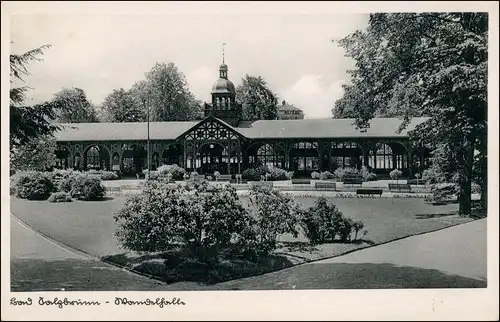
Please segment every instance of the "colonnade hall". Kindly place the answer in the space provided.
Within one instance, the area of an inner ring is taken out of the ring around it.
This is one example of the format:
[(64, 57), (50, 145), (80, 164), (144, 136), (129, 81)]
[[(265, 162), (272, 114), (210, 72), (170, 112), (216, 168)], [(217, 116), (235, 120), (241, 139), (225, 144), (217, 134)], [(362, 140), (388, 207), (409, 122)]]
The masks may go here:
[[(428, 152), (414, 145), (407, 135), (418, 124), (424, 122), (427, 118), (415, 118), (401, 134), (397, 131), (402, 121), (397, 118), (374, 118), (367, 129), (356, 129), (353, 119), (248, 120), (243, 119), (242, 105), (236, 101), (235, 87), (228, 77), (228, 66), (223, 63), (219, 69), (219, 78), (214, 83), (211, 93), (211, 103), (204, 103), (204, 119), (197, 121), (175, 122), (149, 122), (151, 166), (153, 170), (163, 164), (176, 164), (190, 171), (195, 171), (201, 174), (211, 174), (217, 170), (222, 174), (240, 174), (243, 170), (261, 165), (275, 166), (294, 172), (294, 177), (309, 177), (313, 171), (332, 171), (340, 167), (370, 167), (380, 177), (387, 176), (392, 169), (400, 169), (407, 178), (420, 173), (427, 164)], [(99, 169), (119, 172), (125, 176), (134, 176), (147, 168), (147, 154), (148, 122), (134, 123), (82, 123), (60, 124), (61, 128), (55, 135), (57, 142), (57, 167), (82, 170)]]

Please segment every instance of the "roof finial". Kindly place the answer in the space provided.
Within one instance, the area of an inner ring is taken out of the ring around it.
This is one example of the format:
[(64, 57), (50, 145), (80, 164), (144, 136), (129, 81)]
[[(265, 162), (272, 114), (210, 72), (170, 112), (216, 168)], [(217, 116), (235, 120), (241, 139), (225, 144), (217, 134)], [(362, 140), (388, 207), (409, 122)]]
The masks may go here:
[(228, 43), (223, 42), (225, 43), (222, 43), (222, 54), (223, 62), (222, 62), (224, 65), (225, 61), (225, 54), (224, 50), (225, 48), (224, 46)]

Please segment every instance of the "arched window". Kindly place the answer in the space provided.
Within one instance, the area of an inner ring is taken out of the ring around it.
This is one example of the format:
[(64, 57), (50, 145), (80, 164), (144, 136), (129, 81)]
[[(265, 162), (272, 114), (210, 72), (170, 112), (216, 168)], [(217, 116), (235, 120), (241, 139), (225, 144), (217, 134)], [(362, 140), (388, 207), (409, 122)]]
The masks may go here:
[(259, 162), (263, 165), (271, 166), (275, 166), (276, 164), (276, 155), (274, 149), (271, 145), (267, 144), (263, 144), (257, 151), (257, 158)]
[(154, 152), (152, 157), (152, 161), (151, 166), (152, 166), (152, 170), (156, 170), (158, 168), (159, 164), (159, 154), (156, 152)]
[(166, 164), (170, 165), (173, 164), (180, 164), (181, 156), (182, 158), (182, 150), (180, 146), (178, 145), (170, 145), (166, 147), (166, 149), (162, 152), (161, 159), (161, 164)]
[(64, 147), (60, 147), (55, 151), (56, 157), (56, 168), (63, 169), (64, 169), (68, 168), (69, 164), (68, 160), (69, 156), (69, 151)]
[(86, 157), (87, 157), (87, 168), (92, 169), (99, 169), (100, 167), (100, 152), (98, 147), (97, 146), (93, 146), (88, 149)]
[(344, 142), (332, 142), (331, 147), (331, 163), (332, 167), (339, 167), (343, 168), (348, 167), (357, 167), (361, 166), (361, 162), (362, 150), (358, 144), (349, 140)]
[(81, 158), (80, 153), (76, 153), (74, 157), (74, 166), (73, 164), (74, 169), (79, 170), (81, 169)]
[(116, 152), (114, 152), (112, 158), (112, 170), (115, 171), (119, 171), (120, 169), (120, 165), (119, 154)]
[[(391, 148), (391, 147), (386, 144), (382, 144), (378, 148), (374, 157), (374, 163), (375, 161), (374, 167), (378, 169), (392, 169), (394, 168), (393, 159), (393, 152)], [(369, 165), (372, 166), (373, 160), (373, 155), (371, 155)]]
[(294, 144), (291, 150), (291, 154), (292, 168), (294, 171), (305, 172), (310, 172), (319, 169), (319, 156), (316, 143), (308, 142), (299, 142)]

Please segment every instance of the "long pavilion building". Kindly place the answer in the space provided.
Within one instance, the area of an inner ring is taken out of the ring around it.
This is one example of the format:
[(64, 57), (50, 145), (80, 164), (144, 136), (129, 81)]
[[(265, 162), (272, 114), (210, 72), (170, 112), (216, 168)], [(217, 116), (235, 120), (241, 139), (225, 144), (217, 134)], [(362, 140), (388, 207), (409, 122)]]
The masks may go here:
[[(228, 79), (228, 67), (224, 62), (219, 69), (219, 77), (213, 85), (211, 95), (212, 103), (204, 103), (204, 119), (199, 121), (173, 122), (149, 122), (151, 166), (153, 170), (163, 164), (176, 164), (190, 171), (196, 171), (201, 174), (210, 174), (217, 170), (223, 174), (241, 174), (243, 170), (262, 164), (271, 165), (295, 172), (295, 176), (309, 176), (312, 171), (334, 170), (339, 167), (370, 167), (380, 176), (384, 176), (394, 169), (401, 169), (406, 176), (420, 173), (427, 162), (429, 152), (415, 146), (408, 136), (408, 132), (427, 118), (414, 118), (404, 131), (397, 132), (402, 120), (395, 118), (373, 118), (368, 128), (358, 129), (354, 124), (354, 119), (309, 119), (287, 120), (243, 120), (242, 105), (236, 101), (235, 85)], [(58, 167), (84, 170), (95, 169), (118, 171), (125, 175), (134, 175), (147, 168), (147, 150), (148, 122), (134, 123), (80, 123), (62, 124), (62, 129), (56, 133)]]

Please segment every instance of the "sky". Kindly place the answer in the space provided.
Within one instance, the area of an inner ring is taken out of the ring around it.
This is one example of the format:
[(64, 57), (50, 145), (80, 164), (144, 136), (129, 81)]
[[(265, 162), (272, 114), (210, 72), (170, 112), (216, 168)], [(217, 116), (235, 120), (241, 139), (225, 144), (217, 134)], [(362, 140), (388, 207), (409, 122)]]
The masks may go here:
[(32, 89), (29, 93), (33, 104), (51, 99), (53, 95), (64, 87), (78, 87), (83, 89), (94, 104), (100, 104), (112, 90), (120, 88), (129, 89), (135, 82), (144, 79), (144, 74), (151, 69), (156, 62), (173, 63), (184, 73), (192, 91), (198, 99), (209, 102), (211, 86), (218, 77), (218, 67), (222, 61), (222, 43), (226, 43), (225, 50), (225, 61), (229, 67), (229, 79), (237, 86), (245, 74), (263, 77), (278, 96), (280, 102), (284, 100), (304, 110), (306, 118), (330, 118), (335, 101), (342, 96), (342, 85), (350, 80), (346, 72), (353, 67), (353, 61), (344, 56), (344, 50), (332, 42), (368, 25), (367, 14), (337, 13), (298, 13), (204, 14), (199, 12), (190, 14), (170, 14), (162, 12), (157, 14), (110, 14), (83, 13), (11, 15), (11, 53), (20, 53), (44, 44), (53, 46), (45, 51), (42, 62), (36, 62), (29, 65), (30, 76), (24, 80)]

